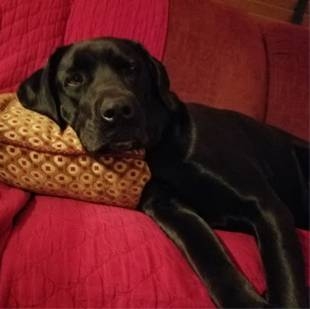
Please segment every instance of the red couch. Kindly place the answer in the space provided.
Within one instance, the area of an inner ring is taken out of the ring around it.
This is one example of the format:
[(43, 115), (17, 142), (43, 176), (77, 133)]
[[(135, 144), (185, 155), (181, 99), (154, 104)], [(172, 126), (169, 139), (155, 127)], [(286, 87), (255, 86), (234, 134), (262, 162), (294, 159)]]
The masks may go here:
[[(282, 128), (304, 138), (308, 138), (309, 65), (308, 32), (305, 28), (255, 19), (210, 1), (172, 0), (138, 0), (132, 1), (88, 0), (0, 0), (0, 91), (5, 92), (15, 90), (21, 80), (45, 63), (48, 56), (56, 46), (95, 36), (112, 35), (136, 39), (145, 44), (152, 54), (164, 62), (170, 75), (172, 87), (184, 100), (204, 102), (218, 107), (238, 110), (255, 118)], [(151, 219), (136, 211), (60, 198), (36, 195), (0, 184), (0, 307), (184, 307), (193, 308), (214, 306), (207, 291), (179, 251)], [(246, 234), (216, 231), (238, 266), (261, 293), (265, 290), (264, 273), (254, 239)], [(309, 274), (309, 232), (298, 230), (305, 255), (305, 271)]]

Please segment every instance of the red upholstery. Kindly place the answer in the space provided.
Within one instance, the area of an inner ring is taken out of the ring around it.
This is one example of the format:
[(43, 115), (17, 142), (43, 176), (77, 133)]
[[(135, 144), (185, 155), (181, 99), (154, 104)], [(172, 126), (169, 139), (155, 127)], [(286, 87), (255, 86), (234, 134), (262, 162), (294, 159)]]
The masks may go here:
[(309, 42), (309, 34), (308, 29), (290, 25), (266, 24), (263, 29), (266, 44), (268, 59), (268, 77), (269, 82), (268, 97), (268, 108), (266, 114), (266, 119), (267, 123), (283, 128), (292, 133), (305, 139), (309, 139)]
[(164, 50), (168, 13), (168, 2), (164, 0), (141, 0), (116, 2), (107, 0), (97, 1), (75, 0), (50, 0), (42, 1), (38, 0), (30, 1), (24, 0), (18, 1), (0, 0), (1, 23), (0, 44), (0, 88), (2, 92), (15, 89), (21, 80), (43, 65), (51, 53), (57, 46), (88, 38), (100, 36), (119, 36), (137, 40), (144, 44), (152, 53), (156, 57), (160, 59)]
[[(281, 24), (261, 23), (239, 13), (208, 1), (170, 0), (142, 0), (128, 1), (92, 0), (0, 0), (0, 88), (2, 92), (15, 89), (21, 80), (43, 64), (53, 49), (58, 45), (93, 36), (114, 35), (140, 40), (159, 59), (163, 58), (170, 75), (173, 89), (185, 100), (202, 102), (223, 108), (234, 109), (281, 127), (303, 137), (307, 136), (308, 69), (308, 32), (300, 28)], [(0, 184), (0, 307), (173, 307), (197, 308), (213, 306), (207, 291), (181, 254), (155, 223), (143, 214), (125, 209), (44, 196), (33, 196), (28, 193)], [(255, 241), (252, 237), (241, 233), (217, 232), (230, 252), (233, 259), (259, 292), (265, 291), (264, 274)], [(298, 231), (306, 259), (306, 273), (309, 274), (309, 233), (304, 231)]]
[(127, 38), (137, 40), (143, 43), (146, 48), (151, 51), (154, 56), (161, 60), (164, 50), (168, 13), (168, 1), (145, 0), (123, 1), (117, 5), (114, 1), (99, 1), (75, 0), (71, 10), (66, 29), (67, 29), (64, 40), (65, 44), (92, 37), (101, 36), (113, 36)]
[(183, 100), (190, 101), (204, 102), (209, 105), (236, 110), (245, 113), (263, 121), (266, 105), (266, 57), (262, 35), (258, 26), (248, 17), (241, 14), (234, 10), (225, 8), (211, 1), (195, 1), (195, 5), (189, 5), (189, 0), (171, 0), (167, 45), (164, 61), (169, 71), (172, 83), (172, 87), (180, 96)]
[(22, 1), (0, 0), (1, 23), (0, 42), (0, 88), (2, 92), (15, 89), (22, 79), (29, 75), (36, 69), (42, 66), (47, 59), (48, 55), (53, 51), (55, 47), (63, 44), (63, 37), (66, 30), (66, 23), (70, 10), (69, 1), (56, 0), (38, 1)]

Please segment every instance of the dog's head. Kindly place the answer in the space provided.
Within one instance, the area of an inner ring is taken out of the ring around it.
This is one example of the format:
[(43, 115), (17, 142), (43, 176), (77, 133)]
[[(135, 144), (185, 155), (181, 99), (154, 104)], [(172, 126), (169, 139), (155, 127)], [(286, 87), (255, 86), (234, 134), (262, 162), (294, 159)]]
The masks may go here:
[(82, 42), (58, 48), (52, 55), (44, 68), (37, 71), (21, 84), (17, 93), (19, 99), (25, 107), (51, 117), (62, 129), (69, 125), (75, 130), (86, 150), (90, 152), (127, 150), (142, 147), (148, 148), (154, 146), (160, 139), (163, 131), (169, 120), (170, 115), (174, 108), (174, 103), (169, 91), (169, 82), (167, 74), (162, 64), (154, 58), (139, 44), (130, 40), (110, 38), (101, 38)]

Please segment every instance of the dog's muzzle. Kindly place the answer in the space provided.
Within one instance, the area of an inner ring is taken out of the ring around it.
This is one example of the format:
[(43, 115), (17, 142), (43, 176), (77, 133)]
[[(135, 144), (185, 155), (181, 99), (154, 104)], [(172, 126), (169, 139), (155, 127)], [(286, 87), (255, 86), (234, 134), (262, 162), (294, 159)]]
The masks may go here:
[(120, 97), (109, 98), (105, 98), (102, 103), (100, 109), (100, 114), (104, 122), (116, 124), (119, 122), (124, 122), (132, 120), (135, 116), (136, 113), (134, 103), (132, 98), (131, 97), (127, 97), (122, 96)]

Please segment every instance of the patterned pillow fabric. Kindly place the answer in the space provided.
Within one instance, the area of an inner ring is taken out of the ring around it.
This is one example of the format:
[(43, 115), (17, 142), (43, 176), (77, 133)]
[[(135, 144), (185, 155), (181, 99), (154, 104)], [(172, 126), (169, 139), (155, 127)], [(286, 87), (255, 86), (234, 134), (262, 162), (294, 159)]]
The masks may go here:
[(133, 208), (138, 204), (140, 196), (145, 184), (150, 178), (150, 171), (144, 159), (144, 150), (138, 150), (116, 154), (108, 154), (96, 159), (87, 155), (71, 126), (62, 132), (52, 120), (42, 115), (24, 108), (18, 100), (14, 93), (0, 95), (0, 181), (21, 188), (38, 193), (73, 198), (112, 205)]

